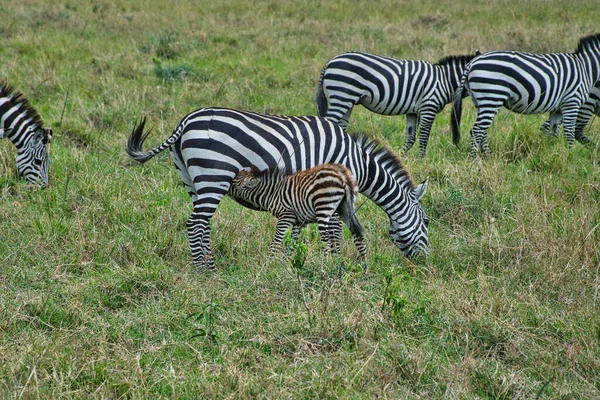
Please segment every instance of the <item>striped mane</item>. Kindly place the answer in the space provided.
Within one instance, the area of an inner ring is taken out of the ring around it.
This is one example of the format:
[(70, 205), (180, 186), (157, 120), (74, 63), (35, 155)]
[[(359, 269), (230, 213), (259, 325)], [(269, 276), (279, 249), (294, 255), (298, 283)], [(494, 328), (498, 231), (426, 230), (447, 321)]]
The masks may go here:
[(33, 123), (38, 125), (39, 127), (43, 127), (43, 122), (38, 112), (34, 109), (30, 103), (23, 95), (20, 91), (15, 91), (10, 85), (6, 83), (2, 83), (0, 86), (0, 98), (9, 98), (13, 106), (21, 104), (20, 110), (25, 111), (32, 120)]
[(353, 140), (372, 158), (389, 173), (392, 175), (397, 182), (403, 185), (408, 185), (409, 189), (414, 190), (415, 186), (403, 164), (392, 150), (383, 144), (377, 139), (369, 139), (366, 135), (359, 133), (352, 135)]
[(587, 51), (591, 48), (600, 48), (600, 33), (598, 33), (581, 38), (578, 44), (578, 46), (574, 53), (579, 54)]
[(276, 167), (260, 171), (256, 166), (252, 166), (248, 169), (243, 169), (243, 171), (253, 178), (258, 178), (261, 182), (272, 181), (280, 181), (284, 179), (292, 173), (286, 171), (286, 169), (282, 167)]
[(466, 64), (476, 57), (476, 55), (474, 54), (470, 54), (468, 55), (453, 55), (444, 57), (436, 62), (435, 65), (443, 66), (450, 65), (457, 63), (462, 64)]

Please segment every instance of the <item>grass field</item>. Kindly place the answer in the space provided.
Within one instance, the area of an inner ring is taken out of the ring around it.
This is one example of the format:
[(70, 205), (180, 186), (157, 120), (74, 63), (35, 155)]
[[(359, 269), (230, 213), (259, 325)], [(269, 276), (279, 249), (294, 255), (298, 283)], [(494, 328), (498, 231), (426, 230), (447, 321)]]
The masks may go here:
[[(270, 215), (250, 212), (225, 198), (212, 223), (217, 270), (213, 273), (194, 273), (184, 225), (192, 206), (166, 153), (141, 167), (128, 159), (124, 151), (126, 139), (136, 121), (145, 114), (155, 127), (147, 146), (161, 143), (185, 114), (201, 106), (214, 105), (289, 115), (315, 115), (314, 92), (322, 65), (331, 57), (352, 49), (396, 57), (435, 61), (447, 55), (502, 49), (542, 52), (575, 50), (579, 38), (600, 31), (598, 1), (390, 1), (176, 1), (91, 1), (8, 0), (0, 3), (0, 77), (22, 91), (54, 131), (49, 188), (43, 190), (26, 185), (16, 177), (14, 146), (6, 140), (0, 142), (0, 398), (422, 398), (557, 399), (600, 398), (600, 147), (568, 149), (564, 140), (545, 137), (538, 130), (546, 115), (522, 116), (501, 110), (490, 132), (491, 158), (473, 162), (468, 159), (468, 131), (475, 117), (470, 98), (466, 100), (461, 148), (451, 145), (448, 108), (435, 121), (426, 159), (418, 159), (416, 147), (402, 159), (416, 182), (431, 178), (423, 206), (430, 217), (431, 255), (413, 264), (389, 241), (387, 215), (368, 201), (359, 210), (369, 248), (369, 275), (351, 263), (356, 253), (347, 230), (342, 250), (349, 270), (339, 275), (335, 258), (323, 258), (314, 225), (302, 235), (308, 249), (304, 262), (270, 262), (266, 253), (275, 224)], [(405, 117), (384, 117), (356, 108), (348, 131), (363, 131), (399, 150), (404, 140)], [(600, 144), (600, 123), (593, 119), (586, 134)]]

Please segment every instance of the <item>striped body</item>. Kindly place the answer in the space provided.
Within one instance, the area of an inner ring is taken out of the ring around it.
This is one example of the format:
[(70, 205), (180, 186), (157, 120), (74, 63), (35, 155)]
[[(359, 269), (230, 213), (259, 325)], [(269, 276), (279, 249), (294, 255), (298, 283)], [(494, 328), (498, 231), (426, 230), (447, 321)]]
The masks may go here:
[[(585, 104), (593, 87), (600, 79), (600, 35), (594, 35), (581, 39), (577, 50), (573, 53), (561, 53), (539, 54), (500, 51), (485, 53), (472, 61), (463, 76), (461, 85), (455, 94), (452, 121), (454, 142), (458, 144), (460, 137), (460, 119), (462, 107), (462, 93), (465, 89), (471, 97), (477, 109), (477, 119), (472, 129), (470, 156), (476, 157), (478, 149), (488, 154), (487, 131), (499, 109), (503, 106), (514, 112), (526, 114), (544, 113), (549, 112), (553, 121), (562, 120), (566, 140), (571, 147), (575, 139), (585, 143), (586, 139), (581, 131), (575, 136), (575, 127), (580, 108)], [(592, 114), (588, 114), (579, 122), (585, 126)]]
[(419, 202), (425, 191), (426, 183), (415, 186), (395, 155), (375, 141), (367, 142), (365, 137), (358, 137), (354, 140), (338, 125), (326, 119), (312, 116), (296, 117), (274, 116), (223, 108), (207, 107), (190, 113), (182, 119), (169, 138), (159, 146), (149, 151), (142, 151), (142, 145), (148, 134), (144, 134), (145, 119), (135, 128), (129, 139), (127, 152), (134, 159), (144, 162), (169, 147), (173, 161), (195, 207), (187, 223), (193, 261), (199, 267), (212, 268), (214, 263), (210, 246), (210, 220), (223, 196), (227, 193), (233, 179), (242, 169), (254, 167), (261, 171), (277, 168), (282, 168), (292, 173), (327, 163), (343, 164), (350, 169), (359, 186), (359, 190), (386, 211), (391, 221), (390, 235), (395, 244), (409, 257), (425, 251), (428, 243), (428, 220)]
[(408, 151), (416, 141), (417, 125), (419, 129), (419, 156), (424, 157), (432, 125), (436, 115), (452, 100), (453, 93), (459, 85), (466, 65), (475, 56), (449, 56), (434, 64), (424, 61), (400, 60), (382, 56), (357, 52), (352, 52), (339, 55), (331, 59), (323, 68), (318, 86), (316, 99), (319, 115), (328, 118), (346, 128), (352, 109), (358, 103), (373, 112), (384, 115), (407, 115), (406, 136), (402, 151)]
[(327, 244), (329, 250), (339, 252), (339, 234), (336, 230), (334, 213), (338, 214), (353, 234), (355, 244), (363, 261), (366, 257), (366, 245), (363, 238), (361, 226), (355, 214), (354, 204), (358, 185), (347, 168), (338, 164), (326, 164), (285, 176), (280, 170), (267, 171), (262, 173), (256, 170), (242, 170), (234, 178), (228, 194), (233, 198), (242, 200), (257, 209), (271, 212), (278, 220), (275, 235), (272, 242), (272, 249), (281, 245), (285, 232), (290, 228), (316, 222), (323, 242)]
[(0, 88), (0, 139), (7, 138), (17, 147), (17, 156), (16, 163), (18, 172), (28, 183), (46, 185), (48, 184), (48, 173), (49, 165), (48, 146), (52, 137), (52, 129), (43, 129), (41, 119), (39, 115), (21, 93), (12, 89), (9, 85), (3, 84)]
[[(577, 140), (584, 144), (591, 144), (592, 142), (582, 133), (591, 118), (594, 114), (600, 117), (600, 80), (592, 89), (587, 100), (580, 108), (577, 117), (574, 135)], [(542, 124), (541, 129), (544, 133), (557, 136), (559, 126), (562, 122), (562, 115), (557, 113), (558, 114), (551, 114), (549, 119)]]

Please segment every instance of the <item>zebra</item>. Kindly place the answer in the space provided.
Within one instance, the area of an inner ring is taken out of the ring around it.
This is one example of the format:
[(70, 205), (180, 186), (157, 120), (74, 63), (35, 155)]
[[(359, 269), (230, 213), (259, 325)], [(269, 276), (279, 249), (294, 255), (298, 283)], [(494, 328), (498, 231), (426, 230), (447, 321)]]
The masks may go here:
[(339, 219), (333, 217), (335, 212), (348, 227), (353, 235), (354, 241), (362, 261), (366, 261), (366, 246), (362, 232), (362, 227), (355, 214), (354, 201), (359, 188), (349, 169), (340, 164), (325, 164), (288, 175), (282, 170), (278, 168), (262, 172), (255, 168), (243, 169), (234, 177), (228, 194), (235, 199), (242, 199), (261, 211), (269, 211), (278, 219), (275, 235), (271, 244), (272, 251), (282, 243), (285, 232), (289, 229), (317, 221), (321, 240), (327, 244), (327, 250), (339, 253), (339, 238), (336, 224)]
[(361, 104), (369, 110), (382, 115), (397, 115), (406, 114), (405, 142), (401, 150), (404, 154), (412, 148), (416, 140), (417, 126), (419, 130), (419, 156), (424, 158), (432, 125), (436, 116), (452, 99), (453, 94), (459, 85), (466, 66), (477, 54), (444, 57), (434, 64), (425, 61), (407, 60), (400, 60), (383, 56), (359, 52), (348, 52), (334, 57), (326, 63), (322, 70), (316, 92), (316, 100), (319, 116), (326, 117), (346, 128), (353, 107), (357, 104)]
[[(475, 158), (479, 149), (485, 154), (489, 153), (487, 131), (499, 109), (503, 106), (514, 112), (529, 114), (551, 112), (551, 124), (556, 125), (561, 119), (564, 127), (564, 135), (570, 148), (576, 139), (583, 143), (590, 142), (580, 130), (575, 136), (577, 117), (580, 109), (589, 97), (591, 89), (600, 79), (600, 33), (581, 38), (575, 53), (558, 53), (538, 54), (510, 51), (500, 51), (490, 52), (480, 55), (467, 66), (459, 87), (455, 93), (451, 118), (454, 144), (458, 145), (460, 138), (460, 126), (463, 92), (466, 88), (477, 109), (477, 118), (471, 132), (470, 157)], [(583, 111), (579, 124), (586, 125), (592, 113)]]
[(401, 163), (393, 152), (376, 140), (369, 140), (364, 136), (351, 137), (338, 125), (327, 119), (313, 116), (277, 116), (217, 107), (205, 107), (189, 113), (178, 124), (170, 136), (160, 145), (148, 151), (143, 151), (142, 146), (151, 131), (144, 132), (145, 117), (134, 127), (129, 138), (126, 151), (131, 158), (143, 163), (168, 148), (173, 161), (193, 203), (193, 211), (186, 224), (193, 261), (198, 269), (214, 269), (214, 260), (210, 247), (210, 221), (220, 201), (230, 188), (233, 178), (244, 168), (256, 167), (260, 171), (280, 167), (292, 173), (327, 163), (343, 164), (350, 169), (359, 186), (359, 191), (376, 203), (389, 215), (391, 227), (389, 233), (393, 241), (407, 257), (412, 258), (427, 252), (429, 219), (419, 202), (426, 190), (428, 179), (418, 185), (414, 184)]
[[(576, 121), (574, 134), (576, 139), (582, 143), (588, 145), (594, 144), (593, 142), (583, 134), (583, 131), (588, 122), (594, 114), (600, 117), (600, 81), (598, 81), (590, 92), (588, 100), (583, 104), (579, 110)], [(562, 115), (558, 114), (552, 114), (550, 119), (544, 122), (541, 127), (542, 132), (553, 136), (557, 136), (558, 128), (562, 121)]]
[(48, 183), (49, 159), (48, 146), (52, 138), (52, 128), (45, 129), (40, 116), (21, 92), (15, 90), (6, 83), (1, 83), (0, 88), (0, 139), (7, 138), (14, 144), (17, 149), (16, 165), (18, 173), (30, 184), (40, 184), (45, 187)]

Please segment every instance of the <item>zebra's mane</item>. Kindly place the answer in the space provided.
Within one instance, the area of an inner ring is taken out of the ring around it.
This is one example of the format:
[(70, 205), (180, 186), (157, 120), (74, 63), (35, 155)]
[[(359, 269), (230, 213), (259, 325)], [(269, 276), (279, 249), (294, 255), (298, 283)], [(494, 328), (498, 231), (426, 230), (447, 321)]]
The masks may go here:
[(259, 170), (256, 166), (252, 166), (248, 169), (244, 170), (253, 178), (258, 178), (261, 182), (270, 181), (279, 181), (284, 179), (291, 174), (291, 173), (281, 166), (271, 168), (264, 170)]
[(404, 166), (393, 150), (392, 150), (377, 139), (369, 139), (365, 134), (357, 133), (352, 135), (353, 140), (372, 158), (389, 173), (395, 178), (398, 183), (408, 186), (411, 190), (415, 190), (415, 186)]
[[(44, 125), (40, 115), (33, 107), (29, 101), (24, 96), (21, 91), (15, 91), (15, 89), (7, 83), (3, 82), (5, 83), (0, 83), (0, 98), (9, 98), (13, 106), (21, 104), (20, 111), (22, 112), (26, 112), (29, 118), (31, 118), (33, 123), (37, 124), (40, 128)], [(43, 135), (47, 135), (46, 131)]]
[(575, 52), (576, 53), (580, 53), (584, 52), (591, 47), (600, 47), (600, 33), (598, 33), (581, 38), (578, 44), (578, 46)]
[(466, 64), (476, 57), (476, 54), (470, 54), (466, 55), (452, 55), (444, 57), (436, 62), (435, 65), (443, 66), (448, 65), (450, 65), (456, 62), (460, 63), (461, 64)]

